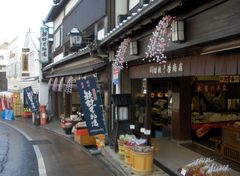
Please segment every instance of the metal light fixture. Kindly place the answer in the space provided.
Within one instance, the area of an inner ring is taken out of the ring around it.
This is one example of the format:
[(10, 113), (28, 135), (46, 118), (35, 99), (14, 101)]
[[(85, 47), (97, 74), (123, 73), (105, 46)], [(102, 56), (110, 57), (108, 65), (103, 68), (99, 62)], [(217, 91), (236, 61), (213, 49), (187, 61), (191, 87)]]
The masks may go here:
[(185, 40), (184, 29), (184, 21), (182, 20), (174, 20), (172, 23), (172, 42), (183, 42)]
[(129, 45), (131, 46), (129, 46), (130, 48), (130, 55), (137, 55), (138, 53), (138, 42), (136, 41), (131, 41)]
[(60, 3), (61, 0), (53, 0), (53, 2), (55, 5), (59, 3)]
[(73, 48), (77, 48), (81, 47), (83, 41), (83, 37), (82, 33), (78, 28), (74, 27), (75, 28), (72, 28), (70, 32), (68, 34), (70, 38), (70, 47)]
[(148, 79), (144, 78), (142, 80), (142, 92), (143, 94), (147, 94), (147, 80)]

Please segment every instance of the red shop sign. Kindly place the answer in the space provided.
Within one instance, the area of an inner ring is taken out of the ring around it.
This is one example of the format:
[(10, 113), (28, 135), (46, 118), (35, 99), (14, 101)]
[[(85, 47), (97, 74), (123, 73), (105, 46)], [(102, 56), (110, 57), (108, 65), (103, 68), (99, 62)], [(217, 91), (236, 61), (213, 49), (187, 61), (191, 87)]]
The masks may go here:
[(196, 91), (199, 92), (210, 92), (223, 91), (227, 91), (227, 85), (225, 84), (218, 84), (210, 83), (208, 84), (204, 83), (200, 84), (202, 83), (197, 83), (196, 86)]

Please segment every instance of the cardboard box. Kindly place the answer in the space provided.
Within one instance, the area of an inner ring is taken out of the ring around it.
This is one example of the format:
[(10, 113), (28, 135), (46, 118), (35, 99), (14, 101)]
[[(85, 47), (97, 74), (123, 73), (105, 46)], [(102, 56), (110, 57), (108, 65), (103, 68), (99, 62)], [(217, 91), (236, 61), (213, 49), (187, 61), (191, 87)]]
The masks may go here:
[(74, 140), (80, 144), (85, 146), (92, 145), (96, 145), (96, 140), (94, 136), (89, 136), (89, 134), (79, 135), (76, 131), (74, 134)]

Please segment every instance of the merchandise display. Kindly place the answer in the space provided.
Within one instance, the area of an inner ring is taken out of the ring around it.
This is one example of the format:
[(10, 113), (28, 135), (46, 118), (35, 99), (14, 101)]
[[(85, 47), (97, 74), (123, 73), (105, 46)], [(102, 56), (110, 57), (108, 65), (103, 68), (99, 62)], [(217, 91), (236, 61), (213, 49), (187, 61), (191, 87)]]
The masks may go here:
[(138, 152), (153, 152), (153, 147), (151, 146), (134, 146), (132, 149), (133, 151)]
[(184, 176), (231, 176), (230, 171), (230, 169), (228, 165), (221, 165), (217, 163), (213, 160), (209, 158), (201, 158), (194, 160), (192, 163), (188, 164), (181, 169), (180, 170), (181, 175)]

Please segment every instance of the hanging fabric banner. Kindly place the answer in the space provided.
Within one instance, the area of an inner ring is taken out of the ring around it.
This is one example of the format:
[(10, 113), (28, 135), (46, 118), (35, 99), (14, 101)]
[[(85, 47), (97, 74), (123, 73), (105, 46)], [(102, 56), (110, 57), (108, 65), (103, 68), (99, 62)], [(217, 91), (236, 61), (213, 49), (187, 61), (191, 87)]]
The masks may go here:
[(31, 86), (28, 87), (24, 88), (23, 89), (24, 93), (24, 97), (26, 100), (28, 105), (32, 112), (38, 112), (39, 110), (39, 103), (37, 98), (34, 94)]
[(71, 94), (72, 92), (73, 82), (74, 80), (72, 76), (71, 75), (68, 79), (65, 89), (65, 91), (67, 94)]
[(4, 106), (2, 104), (2, 99), (0, 97), (0, 111), (3, 111), (4, 110)]
[(97, 86), (97, 82), (96, 77), (92, 76), (90, 76), (76, 81), (77, 84), (77, 88), (79, 92), (80, 98), (80, 103), (82, 107), (88, 130), (90, 135), (105, 134), (106, 132), (103, 118), (103, 114), (101, 105), (101, 101), (99, 93), (99, 89)]
[(6, 98), (7, 97), (3, 97), (1, 100), (2, 108), (3, 110), (7, 109), (11, 109), (11, 107), (9, 103)]
[(58, 92), (62, 92), (63, 88), (64, 77), (61, 77), (60, 82), (59, 80)]
[(53, 78), (50, 78), (48, 82), (48, 90), (50, 91), (51, 90)]
[(57, 76), (54, 80), (52, 87), (52, 91), (57, 92), (58, 90), (58, 79)]

